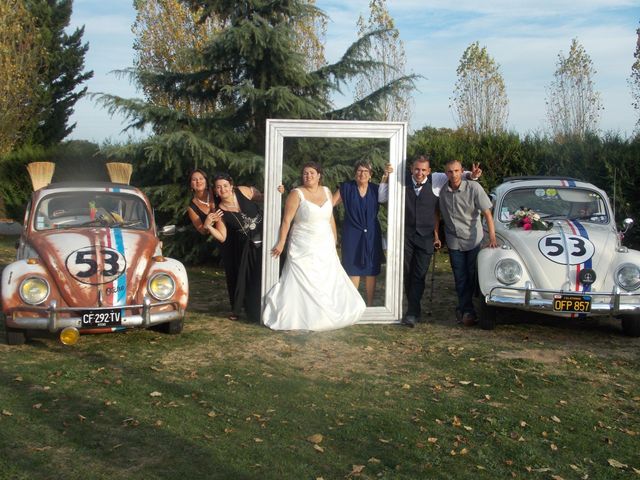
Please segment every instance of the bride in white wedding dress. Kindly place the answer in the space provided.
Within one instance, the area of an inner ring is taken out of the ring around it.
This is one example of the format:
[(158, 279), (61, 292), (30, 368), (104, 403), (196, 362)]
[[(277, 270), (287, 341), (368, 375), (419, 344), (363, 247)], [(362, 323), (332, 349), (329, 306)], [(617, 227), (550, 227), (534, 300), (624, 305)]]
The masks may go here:
[(302, 330), (321, 331), (342, 328), (356, 323), (366, 308), (365, 303), (341, 265), (336, 249), (336, 231), (330, 189), (319, 184), (322, 173), (320, 165), (308, 162), (303, 168), (302, 178), (303, 186), (292, 191), (287, 197), (277, 245), (272, 249), (272, 257), (278, 257), (283, 252), (288, 235), (289, 241), (286, 261), (279, 282), (267, 293), (263, 315), (263, 324), (275, 330)]

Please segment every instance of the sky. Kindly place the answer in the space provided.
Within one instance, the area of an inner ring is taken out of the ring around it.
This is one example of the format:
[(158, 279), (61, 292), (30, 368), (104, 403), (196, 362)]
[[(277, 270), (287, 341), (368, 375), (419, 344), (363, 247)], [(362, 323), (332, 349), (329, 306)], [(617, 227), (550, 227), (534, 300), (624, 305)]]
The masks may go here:
[[(545, 99), (556, 68), (559, 54), (567, 55), (573, 38), (577, 38), (591, 58), (597, 72), (594, 78), (595, 88), (600, 94), (603, 106), (599, 126), (603, 132), (618, 133), (625, 137), (632, 133), (638, 114), (631, 106), (631, 95), (628, 83), (637, 38), (636, 30), (640, 25), (640, 0), (387, 0), (387, 7), (404, 42), (407, 59), (406, 73), (420, 74), (413, 97), (414, 105), (410, 125), (410, 132), (426, 126), (456, 128), (455, 118), (449, 106), (456, 80), (456, 70), (463, 52), (471, 43), (478, 41), (500, 66), (509, 99), (508, 129), (523, 134), (545, 132)], [(85, 58), (85, 68), (94, 71), (94, 76), (87, 84), (89, 92), (114, 94), (127, 98), (141, 98), (141, 93), (126, 79), (113, 72), (132, 67), (134, 56), (132, 26), (136, 16), (132, 0), (75, 0), (70, 29), (85, 25), (84, 41), (89, 43), (89, 50)], [(112, 116), (92, 99), (86, 96), (78, 102), (71, 120), (78, 124), (69, 138), (97, 142), (123, 142), (140, 137), (140, 133), (124, 130), (128, 121), (120, 115)], [(325, 49), (328, 62), (336, 62), (349, 45), (356, 40), (358, 15), (369, 16), (368, 0), (317, 0), (317, 4), (329, 17)], [(348, 97), (335, 98), (336, 106), (347, 103)]]

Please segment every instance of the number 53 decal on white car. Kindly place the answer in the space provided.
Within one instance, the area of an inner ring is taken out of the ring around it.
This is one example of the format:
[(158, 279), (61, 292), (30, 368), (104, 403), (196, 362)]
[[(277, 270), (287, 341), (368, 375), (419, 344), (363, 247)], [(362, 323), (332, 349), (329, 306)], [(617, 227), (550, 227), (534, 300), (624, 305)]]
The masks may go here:
[(566, 235), (566, 243), (561, 235), (554, 234), (546, 236), (540, 239), (538, 243), (538, 247), (541, 253), (548, 259), (555, 263), (562, 264), (576, 265), (588, 261), (594, 254), (595, 248), (592, 242), (588, 239), (580, 236), (570, 235)]

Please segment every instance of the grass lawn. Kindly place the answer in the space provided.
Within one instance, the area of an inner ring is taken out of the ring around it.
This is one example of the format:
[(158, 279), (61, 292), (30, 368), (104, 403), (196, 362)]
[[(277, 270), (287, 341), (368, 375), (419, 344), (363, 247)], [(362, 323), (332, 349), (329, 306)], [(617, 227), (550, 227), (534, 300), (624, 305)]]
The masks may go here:
[[(453, 299), (451, 274), (444, 258), (439, 261), (432, 321), (414, 328), (363, 325), (328, 333), (276, 333), (257, 325), (228, 321), (223, 272), (213, 269), (191, 268), (192, 298), (184, 332), (176, 337), (145, 331), (83, 337), (75, 347), (65, 347), (52, 337), (35, 338), (22, 347), (0, 345), (0, 479), (8, 479), (344, 479), (513, 478), (536, 479), (591, 479), (640, 478), (640, 340), (623, 337), (618, 321), (591, 323), (542, 319), (522, 314), (491, 332), (456, 325), (450, 306)], [(0, 238), (0, 265), (12, 260), (14, 238)]]

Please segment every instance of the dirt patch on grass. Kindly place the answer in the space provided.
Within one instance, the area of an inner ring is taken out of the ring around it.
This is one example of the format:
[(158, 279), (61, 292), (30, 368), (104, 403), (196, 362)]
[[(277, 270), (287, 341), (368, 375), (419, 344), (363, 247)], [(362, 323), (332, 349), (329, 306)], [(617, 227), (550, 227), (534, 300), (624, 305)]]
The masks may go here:
[(559, 364), (565, 362), (565, 360), (570, 354), (566, 350), (543, 349), (535, 349), (525, 348), (515, 351), (501, 351), (497, 353), (497, 357), (501, 359), (512, 359), (527, 360), (545, 364)]

